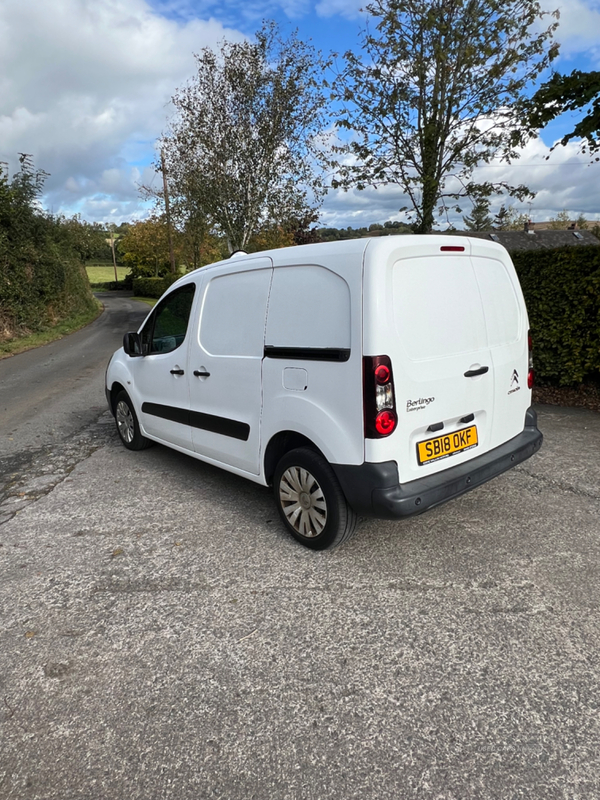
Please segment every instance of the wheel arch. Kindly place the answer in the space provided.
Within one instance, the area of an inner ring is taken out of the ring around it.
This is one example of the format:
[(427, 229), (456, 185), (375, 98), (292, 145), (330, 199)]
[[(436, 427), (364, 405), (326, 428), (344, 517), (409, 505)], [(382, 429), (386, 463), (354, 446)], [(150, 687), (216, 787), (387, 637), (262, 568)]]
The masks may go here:
[(323, 453), (316, 444), (304, 435), (296, 431), (290, 430), (285, 430), (277, 433), (272, 436), (265, 450), (264, 459), (264, 474), (266, 483), (271, 485), (272, 483), (276, 465), (287, 452), (300, 447), (309, 447), (318, 453), (326, 460), (327, 460)]
[(126, 389), (122, 384), (115, 380), (112, 385), (109, 392), (109, 397), (110, 409), (113, 416), (115, 416), (116, 400), (117, 396), (121, 391), (125, 391), (129, 395)]

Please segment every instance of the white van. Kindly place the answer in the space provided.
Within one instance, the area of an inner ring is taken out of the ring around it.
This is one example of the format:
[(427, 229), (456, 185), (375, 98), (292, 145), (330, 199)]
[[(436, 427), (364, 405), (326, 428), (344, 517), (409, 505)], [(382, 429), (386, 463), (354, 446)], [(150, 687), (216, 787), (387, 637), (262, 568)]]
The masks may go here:
[(543, 441), (531, 403), (533, 375), (527, 313), (516, 274), (507, 251), (495, 242), (452, 236), (395, 236), (293, 247), (234, 257), (182, 276), (161, 298), (137, 333), (125, 334), (123, 347), (112, 356), (106, 375), (107, 398), (124, 446), (137, 451), (156, 441), (272, 488), (284, 525), (299, 542), (316, 550), (338, 545), (353, 534), (358, 517), (399, 518), (417, 514), (462, 494), (534, 455)]

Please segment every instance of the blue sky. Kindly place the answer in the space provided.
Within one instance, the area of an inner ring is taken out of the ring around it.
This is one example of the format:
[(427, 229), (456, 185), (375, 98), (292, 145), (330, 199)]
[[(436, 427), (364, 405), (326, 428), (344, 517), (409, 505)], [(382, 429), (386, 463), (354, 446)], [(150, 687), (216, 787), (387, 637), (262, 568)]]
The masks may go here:
[[(0, 6), (0, 160), (15, 168), (18, 151), (33, 154), (36, 165), (51, 173), (46, 185), (45, 206), (55, 213), (81, 213), (84, 219), (117, 222), (142, 218), (148, 213), (136, 187), (157, 179), (151, 167), (155, 141), (168, 122), (170, 97), (194, 72), (193, 52), (227, 38), (237, 40), (252, 36), (264, 19), (275, 19), (289, 30), (297, 27), (300, 35), (325, 52), (357, 48), (365, 18), (358, 9), (364, 4), (356, 0), (52, 0), (4, 0)], [(528, 145), (514, 166), (492, 165), (479, 175), (527, 184), (538, 193), (532, 204), (516, 204), (516, 209), (541, 222), (566, 208), (574, 217), (581, 213), (591, 219), (600, 219), (600, 164), (591, 165), (575, 143), (557, 150), (546, 160), (550, 146), (574, 120), (562, 118)], [(549, 11), (559, 6), (561, 54), (554, 66), (560, 71), (600, 69), (600, 0), (544, 0)], [(329, 192), (321, 212), (321, 225), (356, 226), (402, 218), (397, 210), (406, 203), (398, 189), (358, 192)], [(452, 220), (460, 227), (460, 216)]]

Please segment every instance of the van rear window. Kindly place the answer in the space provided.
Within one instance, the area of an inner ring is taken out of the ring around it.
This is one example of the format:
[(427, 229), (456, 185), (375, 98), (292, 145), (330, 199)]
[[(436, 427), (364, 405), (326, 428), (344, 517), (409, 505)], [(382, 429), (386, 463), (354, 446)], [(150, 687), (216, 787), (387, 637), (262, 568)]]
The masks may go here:
[(487, 337), (481, 298), (471, 259), (466, 256), (446, 256), (415, 258), (397, 261), (393, 269), (393, 302), (395, 325), (402, 346), (410, 360), (420, 361), (476, 351), (486, 347)]
[(517, 341), (522, 328), (521, 319), (521, 308), (513, 283), (505, 265), (500, 261), (493, 259), (473, 259), (474, 267), (484, 307), (489, 347), (497, 347)]

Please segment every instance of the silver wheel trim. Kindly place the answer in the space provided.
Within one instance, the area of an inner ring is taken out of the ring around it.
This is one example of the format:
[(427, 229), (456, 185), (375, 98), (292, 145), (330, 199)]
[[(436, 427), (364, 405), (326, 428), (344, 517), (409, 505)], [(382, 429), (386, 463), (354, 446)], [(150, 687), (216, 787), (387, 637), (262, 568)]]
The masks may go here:
[(135, 429), (133, 416), (129, 407), (124, 401), (119, 401), (116, 410), (116, 420), (120, 436), (126, 443), (130, 444), (133, 440), (135, 432)]
[(313, 538), (321, 534), (327, 522), (327, 505), (322, 489), (312, 474), (307, 470), (293, 465), (285, 471), (281, 478), (279, 486), (279, 499), (286, 518), (291, 527), (299, 534), (308, 538)]

